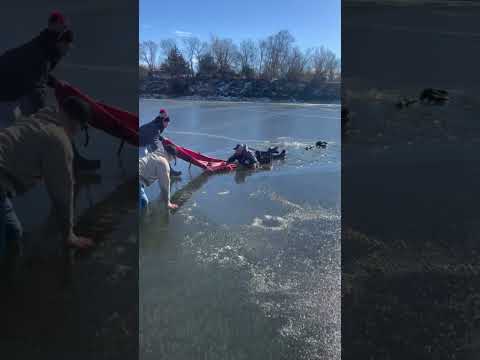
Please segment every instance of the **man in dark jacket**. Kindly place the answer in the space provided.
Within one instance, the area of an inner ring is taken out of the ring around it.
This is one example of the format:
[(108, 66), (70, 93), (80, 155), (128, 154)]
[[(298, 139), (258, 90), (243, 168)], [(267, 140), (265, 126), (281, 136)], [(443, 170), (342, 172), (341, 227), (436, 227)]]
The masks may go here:
[(150, 122), (140, 126), (139, 131), (139, 141), (141, 147), (147, 147), (148, 150), (152, 152), (154, 151), (156, 146), (155, 144), (163, 132), (168, 126), (170, 119), (165, 109), (161, 109), (158, 116)]
[(235, 153), (226, 161), (229, 163), (238, 162), (239, 164), (249, 168), (254, 169), (259, 165), (267, 165), (271, 164), (273, 160), (284, 160), (286, 157), (286, 151), (284, 148), (279, 154), (278, 147), (269, 147), (267, 151), (256, 150), (248, 148), (246, 144), (241, 145), (237, 144), (235, 148), (234, 147)]
[(253, 168), (253, 169), (257, 167), (259, 163), (254, 153), (248, 148), (246, 144), (241, 145), (237, 144), (235, 148), (234, 147), (235, 152), (226, 162), (231, 163), (238, 162), (239, 164), (248, 168)]
[[(46, 106), (47, 94), (47, 88), (51, 72), (62, 58), (66, 56), (73, 44), (73, 32), (67, 28), (63, 15), (58, 12), (53, 12), (48, 19), (48, 26), (40, 34), (30, 41), (16, 48), (8, 50), (0, 56), (0, 129), (11, 125), (15, 120), (15, 110), (18, 106), (23, 116), (30, 116)], [(80, 170), (92, 170), (99, 167), (99, 162), (94, 160), (88, 160), (80, 156), (74, 145), (75, 163), (76, 168)]]
[[(157, 145), (162, 139), (161, 135), (168, 126), (170, 119), (166, 110), (165, 109), (161, 109), (158, 116), (152, 121), (143, 125), (139, 129), (139, 143), (140, 147), (146, 147), (149, 152), (153, 152), (157, 149)], [(170, 176), (180, 176), (182, 172), (170, 168)]]
[(0, 127), (9, 126), (15, 120), (14, 111), (15, 107), (19, 106), (23, 116), (28, 116), (46, 106), (48, 76), (58, 63), (69, 51), (73, 42), (73, 31), (58, 26), (59, 20), (54, 21), (50, 20), (48, 27), (32, 40), (16, 48), (8, 50), (0, 56), (0, 99), (2, 110), (0, 117)]

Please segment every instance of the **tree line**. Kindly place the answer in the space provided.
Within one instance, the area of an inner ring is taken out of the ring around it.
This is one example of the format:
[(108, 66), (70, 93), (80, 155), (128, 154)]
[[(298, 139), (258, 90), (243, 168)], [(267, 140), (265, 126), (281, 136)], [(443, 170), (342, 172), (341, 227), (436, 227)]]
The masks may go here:
[(142, 77), (162, 75), (172, 78), (232, 78), (237, 77), (249, 79), (262, 79), (267, 80), (282, 79), (290, 81), (318, 81), (322, 82), (340, 80), (340, 59), (330, 50), (324, 47), (313, 48), (302, 51), (295, 43), (294, 37), (285, 29), (264, 39), (256, 41), (250, 39), (244, 40), (237, 44), (230, 39), (221, 38), (213, 34), (207, 43), (195, 37), (187, 37), (180, 40), (170, 39), (165, 39), (157, 43), (153, 41), (144, 41), (140, 43), (139, 53), (140, 67), (140, 73)]

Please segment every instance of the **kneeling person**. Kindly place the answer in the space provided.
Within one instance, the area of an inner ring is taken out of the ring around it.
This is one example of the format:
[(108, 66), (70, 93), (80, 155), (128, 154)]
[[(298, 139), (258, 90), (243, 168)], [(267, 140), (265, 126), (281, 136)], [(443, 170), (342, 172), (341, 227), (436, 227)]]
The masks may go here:
[[(168, 126), (170, 122), (170, 117), (165, 109), (161, 109), (158, 116), (150, 122), (140, 126), (139, 131), (139, 145), (146, 148), (148, 152), (153, 152), (157, 149), (159, 145), (159, 141), (163, 139), (161, 135)], [(181, 172), (170, 168), (170, 175), (176, 177), (181, 175)]]
[(175, 209), (179, 207), (175, 204), (171, 203), (170, 198), (170, 175), (169, 154), (160, 145), (156, 150), (139, 159), (140, 203), (142, 208), (148, 206), (148, 200), (143, 187), (149, 186), (156, 181), (158, 181), (161, 191), (161, 195), (166, 204), (168, 209)]
[(12, 197), (25, 193), (39, 183), (44, 182), (53, 205), (65, 244), (70, 247), (85, 248), (93, 245), (92, 240), (75, 235), (73, 230), (74, 222), (74, 184), (72, 164), (73, 153), (71, 140), (80, 129), (85, 128), (91, 114), (88, 104), (76, 97), (68, 97), (60, 105), (60, 110), (45, 108), (28, 118), (22, 118), (16, 121), (14, 125), (0, 130), (0, 257), (7, 255), (5, 251), (14, 243), (18, 243), (22, 234), (21, 226), (16, 216), (10, 201)]

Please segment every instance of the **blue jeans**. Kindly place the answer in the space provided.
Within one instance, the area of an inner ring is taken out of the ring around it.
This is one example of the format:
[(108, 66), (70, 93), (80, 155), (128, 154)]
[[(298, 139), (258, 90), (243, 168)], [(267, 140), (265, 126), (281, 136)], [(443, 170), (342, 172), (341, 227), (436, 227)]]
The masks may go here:
[(23, 234), (23, 229), (9, 198), (4, 194), (0, 193), (0, 263), (3, 263), (6, 259), (9, 251), (16, 245), (21, 252), (21, 238)]
[(143, 185), (140, 182), (139, 185), (139, 205), (142, 210), (147, 208), (149, 203), (149, 201), (144, 189)]
[(0, 129), (10, 126), (14, 123), (15, 119), (15, 114), (14, 112), (16, 108), (19, 104), (18, 102), (0, 102)]

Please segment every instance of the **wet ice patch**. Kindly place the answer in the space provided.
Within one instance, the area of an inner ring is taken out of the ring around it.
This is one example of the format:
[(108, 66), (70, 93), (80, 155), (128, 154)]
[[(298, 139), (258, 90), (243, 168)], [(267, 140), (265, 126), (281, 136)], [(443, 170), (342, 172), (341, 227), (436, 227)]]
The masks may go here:
[(282, 324), (278, 329), (278, 335), (289, 339), (303, 349), (296, 358), (300, 360), (338, 359), (340, 352), (340, 231), (340, 214), (338, 209), (326, 209), (317, 205), (313, 206), (295, 203), (274, 192), (266, 185), (249, 194), (250, 199), (272, 201), (281, 206), (281, 213), (263, 215), (253, 218), (250, 223), (234, 227), (226, 225), (205, 225), (185, 237), (182, 246), (187, 253), (193, 255), (197, 263), (210, 267), (216, 271), (222, 269), (241, 274), (252, 304), (256, 304), (265, 317), (278, 320)]
[(287, 221), (286, 219), (279, 216), (264, 215), (264, 217), (262, 218), (255, 218), (251, 226), (266, 229), (277, 231), (284, 230), (287, 226)]
[(222, 266), (227, 266), (242, 267), (247, 265), (247, 259), (242, 255), (240, 255), (240, 248), (237, 246), (233, 246), (228, 245), (219, 248), (212, 251), (207, 251), (201, 249), (197, 250), (197, 260), (204, 263), (211, 264), (211, 263)]
[(193, 222), (195, 218), (195, 217), (191, 215), (187, 215), (189, 216), (186, 216), (185, 221), (186, 224), (190, 224), (193, 223)]

